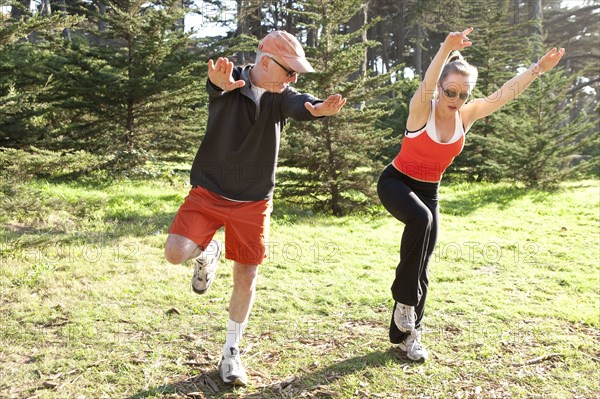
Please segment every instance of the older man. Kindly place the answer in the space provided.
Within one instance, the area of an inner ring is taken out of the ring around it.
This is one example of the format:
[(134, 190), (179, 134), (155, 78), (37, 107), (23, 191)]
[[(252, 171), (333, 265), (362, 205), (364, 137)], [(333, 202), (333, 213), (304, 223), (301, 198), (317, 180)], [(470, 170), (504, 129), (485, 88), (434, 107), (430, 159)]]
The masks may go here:
[(347, 100), (338, 94), (329, 96), (324, 102), (308, 94), (299, 93), (288, 85), (296, 82), (300, 73), (315, 72), (306, 59), (301, 45), (294, 36), (284, 31), (274, 31), (260, 41), (255, 64), (236, 68), (226, 57), (208, 61), (209, 116), (205, 135), (192, 165), (191, 180), (192, 188), (174, 219), (165, 245), (165, 256), (169, 262), (177, 265), (195, 257), (195, 267), (192, 279), (192, 290), (199, 294), (205, 293), (213, 282), (222, 249), (221, 243), (211, 239), (220, 227), (225, 226), (225, 257), (233, 261), (233, 290), (230, 301), (226, 339), (218, 372), (225, 383), (246, 386), (247, 376), (240, 358), (239, 344), (254, 300), (258, 267), (265, 257), (268, 236), (276, 167), (281, 132), (288, 118), (304, 121), (337, 114)]

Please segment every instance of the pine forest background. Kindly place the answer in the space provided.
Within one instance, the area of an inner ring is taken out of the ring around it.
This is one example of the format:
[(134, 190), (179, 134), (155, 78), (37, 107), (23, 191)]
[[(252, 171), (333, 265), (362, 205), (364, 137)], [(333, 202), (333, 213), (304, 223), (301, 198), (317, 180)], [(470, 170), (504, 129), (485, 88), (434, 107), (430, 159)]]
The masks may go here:
[[(368, 206), (377, 202), (374, 187), (377, 175), (399, 150), (410, 98), (420, 79), (448, 32), (474, 26), (473, 45), (462, 53), (480, 71), (474, 97), (487, 96), (554, 46), (567, 48), (559, 66), (536, 81), (521, 97), (490, 117), (476, 123), (469, 133), (465, 148), (443, 179), (458, 181), (512, 181), (531, 186), (556, 187), (561, 181), (598, 175), (598, 144), (600, 76), (600, 1), (488, 1), (347, 0), (267, 1), (221, 1), (123, 0), (108, 1), (52, 0), (0, 0), (0, 175), (5, 189), (12, 182), (33, 179), (100, 181), (120, 177), (150, 179), (186, 175), (201, 140), (207, 117), (207, 97), (204, 89), (208, 59), (225, 55), (239, 64), (254, 62), (254, 51), (259, 39), (274, 29), (284, 29), (300, 38), (317, 73), (302, 75), (295, 87), (323, 98), (338, 91), (348, 98), (348, 104), (338, 116), (309, 124), (291, 121), (284, 132), (279, 162), (277, 196), (338, 215), (358, 205)], [(184, 29), (184, 16), (197, 16), (205, 23), (220, 24), (226, 34), (216, 37), (202, 35), (203, 25), (191, 30)]]

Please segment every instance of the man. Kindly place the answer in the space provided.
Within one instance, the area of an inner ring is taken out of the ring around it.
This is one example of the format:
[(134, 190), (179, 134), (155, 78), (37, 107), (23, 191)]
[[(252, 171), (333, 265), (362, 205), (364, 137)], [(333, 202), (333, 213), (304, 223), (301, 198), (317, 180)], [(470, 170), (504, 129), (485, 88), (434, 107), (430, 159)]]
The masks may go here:
[(306, 59), (301, 45), (295, 37), (284, 31), (273, 31), (259, 43), (255, 64), (237, 68), (226, 58), (220, 57), (216, 63), (208, 62), (209, 117), (205, 136), (193, 162), (190, 181), (193, 187), (178, 212), (170, 229), (165, 248), (165, 256), (170, 263), (179, 264), (196, 257), (192, 285), (193, 292), (204, 294), (213, 282), (222, 249), (221, 243), (211, 239), (220, 227), (225, 226), (225, 257), (233, 261), (233, 290), (230, 301), (227, 334), (218, 372), (225, 383), (246, 386), (247, 376), (240, 358), (239, 345), (254, 299), (258, 267), (265, 257), (275, 178), (275, 172), (281, 131), (289, 117), (298, 120), (309, 120), (337, 114), (347, 100), (338, 94), (329, 96), (324, 102), (308, 94), (302, 94), (289, 87), (289, 83), (296, 83), (299, 73), (315, 72)]

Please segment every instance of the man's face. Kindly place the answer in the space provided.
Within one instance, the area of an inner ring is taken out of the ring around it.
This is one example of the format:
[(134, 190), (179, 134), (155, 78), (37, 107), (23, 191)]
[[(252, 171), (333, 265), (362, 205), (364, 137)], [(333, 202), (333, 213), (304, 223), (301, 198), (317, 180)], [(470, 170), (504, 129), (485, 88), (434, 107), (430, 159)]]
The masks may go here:
[(276, 56), (267, 57), (268, 63), (268, 78), (266, 84), (268, 92), (269, 91), (277, 93), (281, 93), (289, 84), (297, 82), (298, 75), (286, 62), (282, 57)]

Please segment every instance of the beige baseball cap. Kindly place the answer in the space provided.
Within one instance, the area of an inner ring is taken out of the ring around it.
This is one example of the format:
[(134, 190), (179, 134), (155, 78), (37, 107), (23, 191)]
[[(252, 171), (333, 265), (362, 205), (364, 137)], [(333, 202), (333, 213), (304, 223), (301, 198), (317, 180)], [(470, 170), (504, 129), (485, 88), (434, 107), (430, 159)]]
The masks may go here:
[(260, 41), (258, 48), (259, 51), (282, 57), (286, 62), (290, 68), (299, 73), (315, 72), (314, 69), (306, 59), (304, 51), (300, 42), (291, 34), (283, 30), (277, 30), (272, 32)]

